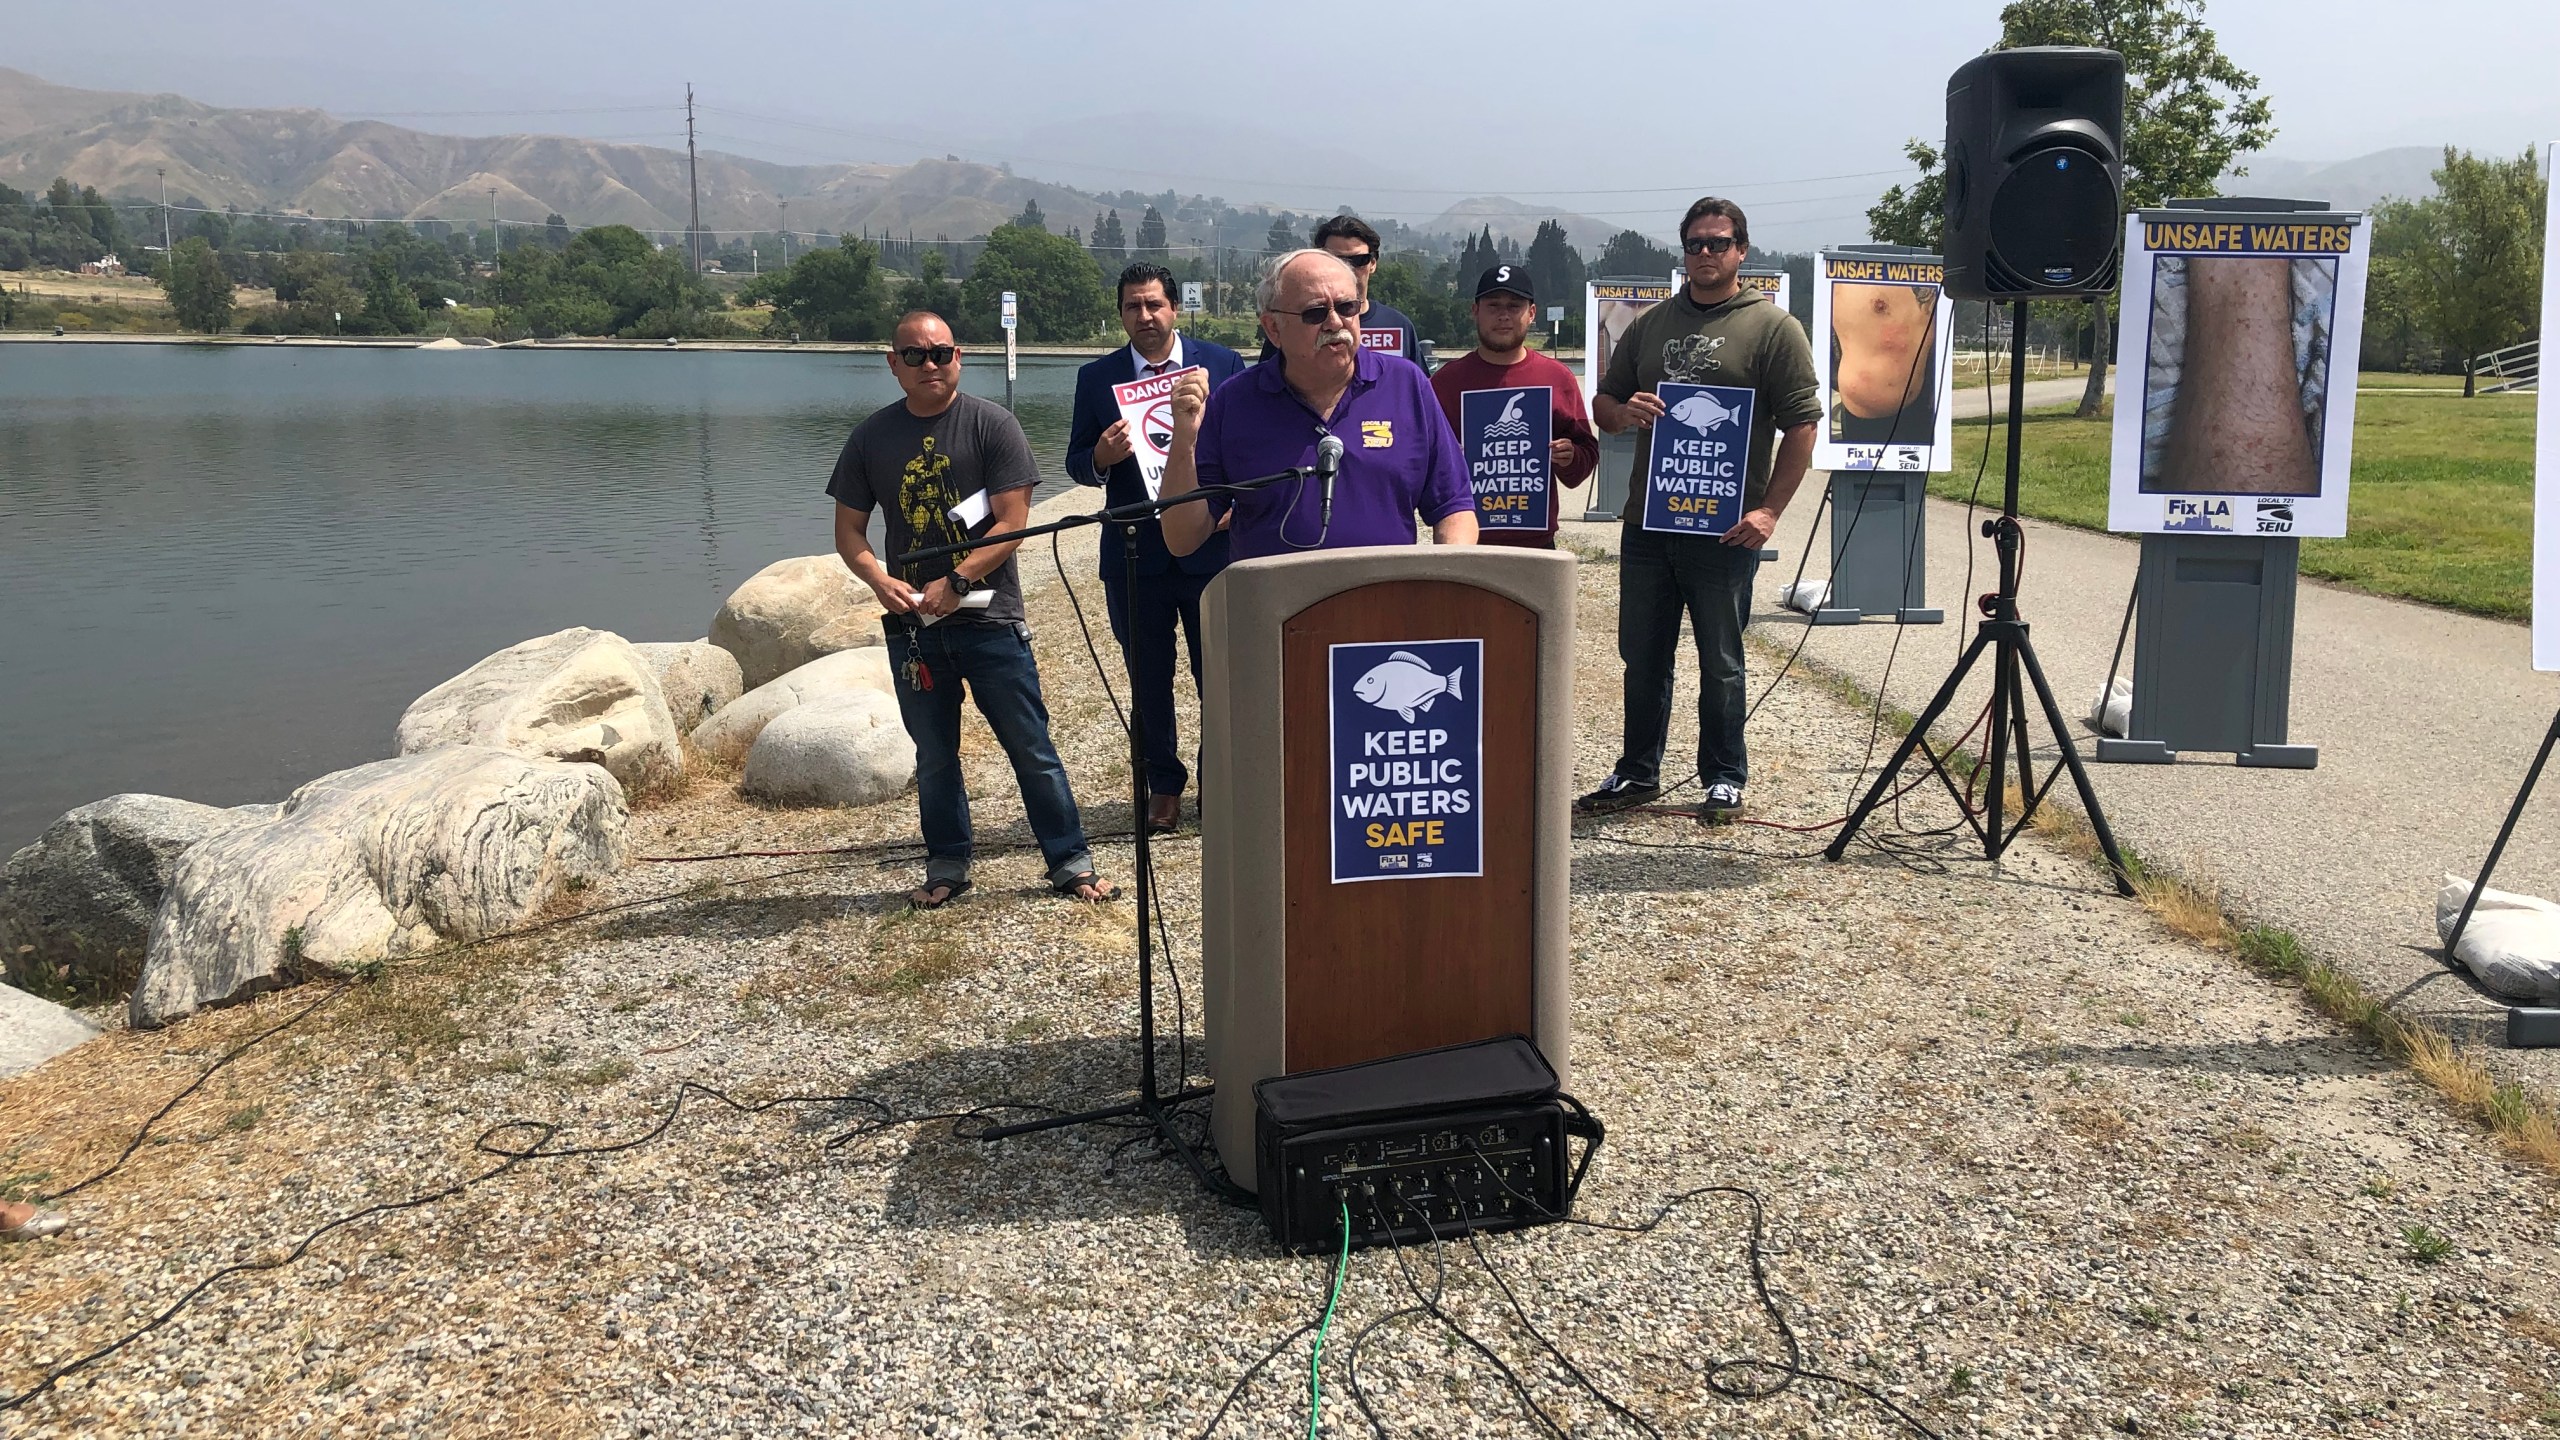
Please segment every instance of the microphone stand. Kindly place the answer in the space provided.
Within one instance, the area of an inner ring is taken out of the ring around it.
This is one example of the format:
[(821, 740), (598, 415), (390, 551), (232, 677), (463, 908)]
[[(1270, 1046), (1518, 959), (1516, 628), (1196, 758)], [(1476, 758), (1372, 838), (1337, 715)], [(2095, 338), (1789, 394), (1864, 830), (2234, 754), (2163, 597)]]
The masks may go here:
[[(1180, 1155), (1205, 1189), (1234, 1204), (1252, 1205), (1255, 1197), (1210, 1168), (1199, 1149), (1173, 1126), (1173, 1107), (1213, 1095), (1214, 1085), (1184, 1085), (1170, 1094), (1160, 1090), (1153, 997), (1154, 939), (1151, 911), (1154, 887), (1151, 839), (1146, 821), (1145, 733), (1141, 713), (1132, 696), (1128, 725), (1133, 829), (1139, 987), (1140, 1066), (1135, 1098), (1103, 1108), (985, 1129), (978, 1138), (991, 1142), (1019, 1135), (1135, 1118), (1155, 1129), (1160, 1145)], [(1252, 480), (1198, 488), (1177, 497), (1131, 503), (1028, 528), (905, 552), (888, 562), (899, 570), (914, 562), (963, 554), (983, 547), (1093, 526), (1123, 526), (1125, 580), (1135, 590), (1138, 527), (1176, 506), (1220, 495), (1239, 495), (1316, 474), (1314, 467), (1292, 467)]]

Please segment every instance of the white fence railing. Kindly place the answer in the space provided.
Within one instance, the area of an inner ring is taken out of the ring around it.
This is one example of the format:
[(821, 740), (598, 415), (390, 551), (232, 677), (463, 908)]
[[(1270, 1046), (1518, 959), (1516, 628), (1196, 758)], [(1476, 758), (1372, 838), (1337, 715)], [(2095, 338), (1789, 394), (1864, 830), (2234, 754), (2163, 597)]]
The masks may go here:
[(2538, 388), (2539, 340), (2525, 342), (2481, 355), (2472, 361), (2477, 393), (2488, 394), (2530, 391)]

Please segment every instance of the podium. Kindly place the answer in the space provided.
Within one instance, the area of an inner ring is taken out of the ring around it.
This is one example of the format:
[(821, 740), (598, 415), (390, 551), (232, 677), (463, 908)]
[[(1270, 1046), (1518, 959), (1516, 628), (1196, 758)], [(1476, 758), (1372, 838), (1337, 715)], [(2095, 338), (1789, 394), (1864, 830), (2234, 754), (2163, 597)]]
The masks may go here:
[(1255, 1189), (1253, 1085), (1261, 1079), (1514, 1033), (1528, 1034), (1569, 1083), (1569, 891), (1575, 559), (1561, 552), (1423, 545), (1341, 549), (1236, 562), (1204, 596), (1202, 909), (1205, 1031), (1214, 1081), (1211, 1134), (1230, 1178)]

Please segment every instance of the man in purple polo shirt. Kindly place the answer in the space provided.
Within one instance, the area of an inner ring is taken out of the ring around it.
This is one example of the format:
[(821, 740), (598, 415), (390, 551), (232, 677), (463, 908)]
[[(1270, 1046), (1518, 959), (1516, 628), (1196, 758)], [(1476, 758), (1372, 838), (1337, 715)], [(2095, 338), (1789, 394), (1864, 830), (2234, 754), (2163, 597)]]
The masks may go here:
[(1415, 544), (1418, 518), (1441, 544), (1475, 544), (1477, 527), (1473, 496), (1460, 446), (1420, 366), (1360, 345), (1358, 280), (1342, 260), (1322, 250), (1300, 250), (1278, 260), (1263, 280), (1257, 300), (1265, 332), (1275, 338), (1275, 353), (1218, 388), (1213, 399), (1203, 374), (1187, 375), (1172, 394), (1174, 428), (1161, 490), (1163, 498), (1315, 463), (1318, 441), (1329, 433), (1345, 447), (1326, 521), (1324, 485), (1310, 478), (1167, 510), (1162, 517), (1163, 539), (1174, 554), (1187, 555), (1207, 541), (1221, 517), (1230, 517), (1232, 557), (1237, 560), (1318, 549)]

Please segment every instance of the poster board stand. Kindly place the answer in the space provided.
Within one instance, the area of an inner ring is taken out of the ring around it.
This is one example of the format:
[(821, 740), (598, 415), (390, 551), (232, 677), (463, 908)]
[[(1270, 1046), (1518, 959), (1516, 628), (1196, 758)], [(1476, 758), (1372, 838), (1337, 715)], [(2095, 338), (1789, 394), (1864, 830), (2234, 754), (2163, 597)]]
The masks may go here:
[(2232, 753), (2243, 767), (2309, 769), (2317, 765), (2317, 746), (2287, 743), (2299, 540), (2289, 536), (2219, 536), (2151, 534), (2140, 537), (2133, 695), (2125, 738), (2100, 738), (2095, 757), (2102, 763), (2172, 764), (2183, 750)]
[[(1875, 616), (1903, 624), (1943, 624), (1943, 611), (1925, 605), (1926, 475), (1952, 467), (1953, 362), (1952, 303), (1944, 293), (1944, 259), (1926, 248), (1884, 244), (1827, 247), (1814, 255), (1813, 333), (1823, 415), (1812, 464), (1831, 473), (1826, 500), (1832, 514), (1830, 593), (1808, 616), (1813, 625), (1854, 624)], [(1905, 341), (1884, 342), (1879, 329), (1918, 342), (1909, 362), (1877, 361), (1892, 386), (1918, 385), (1916, 397), (1905, 390), (1891, 415), (1852, 411), (1846, 375), (1852, 353), (1869, 356)]]
[[(2560, 745), (2560, 713), (2555, 713), (2459, 914), (2443, 945), (2443, 958), (2448, 967), (2459, 967), (2455, 951), (2510, 839), (2556, 745)], [(2511, 1005), (2507, 1007), (2507, 1044), (2512, 1048), (2560, 1048), (2560, 1009)]]
[[(2344, 534), (2366, 241), (2361, 215), (2311, 201), (2219, 196), (2181, 201), (2127, 217), (2124, 319), (2116, 361), (2120, 384), (2111, 467), (2109, 529), (2140, 535), (2133, 695), (2124, 738), (2101, 738), (2095, 757), (2105, 763), (2167, 764), (2187, 751), (2228, 752), (2245, 768), (2312, 769), (2318, 747), (2289, 742), (2289, 707), (2301, 537)], [(2238, 454), (2283, 453), (2291, 458), (2252, 475), (2228, 449), (2185, 444), (2182, 430), (2222, 397), (2234, 394), (2302, 410), (2304, 427)], [(2240, 318), (2295, 340), (2271, 380), (2232, 359), (2229, 320)], [(2244, 313), (2246, 276), (2271, 276), (2276, 295)]]
[(1832, 516), (1830, 590), (1826, 603), (1810, 612), (1813, 625), (1857, 624), (1869, 617), (1889, 617), (1898, 624), (1943, 624), (1943, 610), (1925, 605), (1927, 476), (1914, 473), (1836, 472), (1830, 476), (1828, 502)]
[[(1569, 915), (1575, 561), (1571, 553), (1485, 547), (1381, 546), (1258, 558), (1229, 565), (1204, 594), (1202, 949), (1204, 1030), (1213, 1073), (1211, 1137), (1229, 1177), (1256, 1188), (1253, 1087), (1261, 1079), (1515, 1033), (1529, 1035), (1562, 1076), (1570, 1067)], [(1415, 835), (1413, 816), (1445, 826)]]
[[(2538, 386), (2532, 620), (2532, 658), (2535, 671), (2560, 670), (2560, 387)], [(2457, 947), (2560, 738), (2560, 713), (2555, 713), (2446, 941), (2442, 957), (2447, 966), (2458, 966)], [(2540, 332), (2545, 346), (2560, 332), (2560, 187), (2548, 192)], [(2509, 1006), (2506, 1043), (2512, 1048), (2560, 1047), (2560, 1008)], [(2542, 150), (2547, 160), (2555, 147)]]

